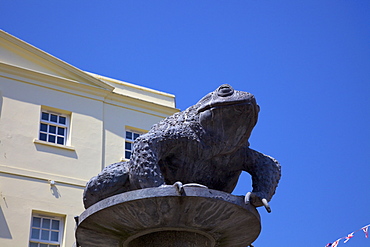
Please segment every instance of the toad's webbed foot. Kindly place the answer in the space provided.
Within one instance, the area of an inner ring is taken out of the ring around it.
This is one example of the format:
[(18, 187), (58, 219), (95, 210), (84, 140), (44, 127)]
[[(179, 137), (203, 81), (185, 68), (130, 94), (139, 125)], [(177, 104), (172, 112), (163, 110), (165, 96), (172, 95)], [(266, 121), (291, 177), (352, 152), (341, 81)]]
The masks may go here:
[(208, 189), (208, 187), (204, 185), (196, 183), (190, 183), (182, 185), (185, 187), (195, 187)]
[(196, 183), (181, 184), (183, 183), (179, 181), (178, 181), (173, 184), (173, 185), (177, 190), (180, 195), (184, 195), (185, 193), (184, 187), (195, 187), (208, 189), (208, 187), (204, 185)]
[(271, 209), (268, 202), (266, 198), (260, 198), (257, 194), (252, 192), (248, 192), (245, 197), (245, 204), (250, 203), (256, 207), (262, 206), (263, 205), (269, 214), (270, 212), (271, 214)]
[(184, 192), (184, 188), (182, 187), (184, 187), (182, 183), (183, 182), (178, 181), (173, 184), (173, 185), (177, 190), (180, 195), (182, 195)]

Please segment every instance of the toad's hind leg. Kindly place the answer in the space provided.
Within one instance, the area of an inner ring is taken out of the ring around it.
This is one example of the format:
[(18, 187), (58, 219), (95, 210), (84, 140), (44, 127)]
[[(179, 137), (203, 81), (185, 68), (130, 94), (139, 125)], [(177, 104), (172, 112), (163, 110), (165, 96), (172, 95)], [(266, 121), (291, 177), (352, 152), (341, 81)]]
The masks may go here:
[(130, 187), (128, 179), (129, 177), (129, 167), (127, 162), (119, 162), (110, 165), (106, 167), (96, 176), (91, 179), (87, 184), (83, 194), (83, 199), (84, 207), (87, 208), (99, 201), (111, 196), (125, 192), (130, 190)]

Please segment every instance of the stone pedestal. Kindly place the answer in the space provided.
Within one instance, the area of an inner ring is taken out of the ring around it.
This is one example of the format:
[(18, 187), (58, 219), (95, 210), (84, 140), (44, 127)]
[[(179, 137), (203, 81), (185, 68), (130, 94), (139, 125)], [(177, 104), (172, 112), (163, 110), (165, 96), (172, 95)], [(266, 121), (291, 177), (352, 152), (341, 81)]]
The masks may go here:
[(110, 197), (95, 204), (81, 214), (76, 231), (76, 238), (79, 245), (83, 247), (107, 246), (116, 247), (215, 247), (223, 246), (228, 247), (245, 247), (252, 243), (258, 236), (261, 229), (260, 218), (258, 212), (252, 205), (245, 205), (243, 197), (236, 196), (223, 192), (200, 187), (184, 186), (184, 193), (180, 194), (173, 185), (156, 188), (150, 188), (128, 192)]

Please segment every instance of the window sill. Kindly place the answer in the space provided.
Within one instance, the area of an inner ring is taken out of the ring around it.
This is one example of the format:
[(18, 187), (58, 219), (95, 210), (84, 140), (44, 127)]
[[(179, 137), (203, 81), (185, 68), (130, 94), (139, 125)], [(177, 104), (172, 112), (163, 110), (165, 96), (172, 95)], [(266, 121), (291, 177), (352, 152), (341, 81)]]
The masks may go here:
[(44, 141), (38, 140), (39, 139), (35, 139), (32, 141), (36, 144), (39, 144), (53, 147), (60, 148), (72, 151), (75, 151), (75, 148), (72, 146), (68, 146), (52, 143)]

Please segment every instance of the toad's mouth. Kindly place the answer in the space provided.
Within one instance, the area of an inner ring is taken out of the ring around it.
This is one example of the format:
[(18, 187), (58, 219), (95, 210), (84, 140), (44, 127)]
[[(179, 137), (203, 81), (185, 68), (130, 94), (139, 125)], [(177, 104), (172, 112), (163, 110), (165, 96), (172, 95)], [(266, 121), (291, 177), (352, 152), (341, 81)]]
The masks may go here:
[(243, 106), (252, 105), (252, 102), (244, 100), (241, 100), (237, 101), (231, 101), (217, 102), (211, 103), (199, 108), (197, 111), (199, 113), (203, 112), (207, 110), (211, 110), (221, 108), (233, 106)]

